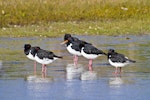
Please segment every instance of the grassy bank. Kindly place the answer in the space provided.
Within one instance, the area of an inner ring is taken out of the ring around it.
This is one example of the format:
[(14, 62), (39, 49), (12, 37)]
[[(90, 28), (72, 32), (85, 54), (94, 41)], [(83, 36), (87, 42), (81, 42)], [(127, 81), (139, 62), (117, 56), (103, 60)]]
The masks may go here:
[(104, 34), (108, 35), (127, 34), (135, 34), (150, 33), (150, 28), (149, 30), (150, 24), (150, 1), (148, 0), (0, 0), (0, 27), (1, 27), (0, 31), (0, 35), (19, 36), (57, 36), (63, 34), (67, 32), (69, 33), (84, 34)]
[(150, 31), (150, 21), (149, 19), (142, 21), (144, 20), (127, 19), (129, 20), (123, 20), (105, 21), (79, 21), (81, 22), (76, 21), (72, 22), (73, 21), (65, 22), (54, 22), (46, 24), (41, 24), (22, 26), (14, 25), (8, 28), (1, 28), (0, 31), (0, 36), (11, 36), (16, 37), (27, 36), (35, 36), (52, 37), (61, 36), (65, 34), (66, 33), (78, 34), (83, 35), (116, 35), (133, 34), (148, 34)]

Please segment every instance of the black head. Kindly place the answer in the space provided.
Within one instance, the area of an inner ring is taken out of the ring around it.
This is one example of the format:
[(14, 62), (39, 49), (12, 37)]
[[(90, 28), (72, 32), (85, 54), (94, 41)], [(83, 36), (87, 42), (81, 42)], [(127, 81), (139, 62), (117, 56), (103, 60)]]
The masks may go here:
[(74, 40), (74, 38), (70, 37), (68, 39), (69, 42), (73, 42)]
[(69, 39), (67, 38), (71, 38), (71, 34), (65, 34), (64, 39), (64, 41), (67, 40)]
[(62, 44), (66, 44), (69, 45), (71, 41), (72, 43), (74, 40), (73, 36), (72, 38), (70, 34), (65, 34), (64, 38), (64, 42), (60, 43)]
[(30, 49), (31, 47), (31, 45), (29, 44), (25, 44), (24, 47), (24, 49)]
[(109, 55), (113, 55), (115, 52), (115, 50), (114, 49), (109, 49), (107, 55), (108, 60), (111, 56)]
[(116, 51), (114, 49), (110, 49), (109, 48), (108, 53), (112, 53)]

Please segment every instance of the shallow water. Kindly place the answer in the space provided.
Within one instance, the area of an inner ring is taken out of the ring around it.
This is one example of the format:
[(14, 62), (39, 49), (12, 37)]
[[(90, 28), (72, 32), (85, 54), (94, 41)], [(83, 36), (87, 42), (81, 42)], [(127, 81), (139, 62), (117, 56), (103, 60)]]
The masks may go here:
[[(67, 74), (66, 69), (67, 65), (73, 62), (72, 59), (72, 55), (69, 54), (64, 45), (60, 45), (63, 39), (64, 38), (40, 38), (36, 37), (28, 38), (12, 38), (0, 37), (0, 51), (1, 55), (0, 68), (0, 99), (3, 100), (101, 100), (146, 100), (150, 97), (149, 92), (150, 94), (150, 52), (149, 54), (150, 46), (150, 35), (135, 36), (129, 35), (127, 36), (115, 36), (117, 37), (109, 36), (77, 36), (79, 38), (92, 43), (98, 48), (106, 52), (109, 48), (113, 48), (117, 51), (124, 54), (130, 58), (138, 61), (134, 64), (129, 65), (123, 68), (123, 72), (122, 75), (117, 77), (113, 75), (114, 68), (109, 65), (106, 57), (102, 56), (98, 58), (93, 61), (93, 69), (96, 74), (97, 79), (91, 80), (81, 80), (80, 75), (76, 74)], [(58, 60), (48, 65), (48, 71), (45, 77), (41, 72), (41, 66), (39, 63), (37, 66), (37, 72), (34, 76), (33, 67), (33, 61), (26, 58), (23, 52), (23, 45), (28, 42), (34, 46), (39, 46), (44, 49), (53, 51), (55, 54), (64, 56), (63, 60)], [(87, 72), (87, 66), (88, 60), (82, 57), (79, 57), (79, 62)]]

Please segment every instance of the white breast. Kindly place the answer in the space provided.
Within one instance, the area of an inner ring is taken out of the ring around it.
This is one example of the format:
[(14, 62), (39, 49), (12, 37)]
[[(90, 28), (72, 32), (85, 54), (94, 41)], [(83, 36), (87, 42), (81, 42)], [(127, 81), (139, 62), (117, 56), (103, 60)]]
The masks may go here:
[(129, 63), (124, 63), (116, 62), (112, 62), (110, 59), (108, 60), (111, 65), (115, 67), (123, 67)]
[(49, 64), (53, 62), (54, 60), (55, 59), (51, 59), (45, 58), (41, 59), (36, 55), (35, 54), (35, 59), (38, 63), (43, 64)]
[(81, 51), (81, 53), (85, 58), (90, 59), (95, 59), (100, 55), (92, 54), (87, 54), (83, 51), (84, 47), (83, 47)]
[(29, 59), (34, 60), (35, 60), (35, 58), (31, 53), (31, 49), (29, 53), (27, 56)]
[(72, 44), (68, 45), (67, 48), (68, 52), (74, 55), (76, 55), (81, 56), (82, 54), (78, 51), (75, 50), (71, 48)]

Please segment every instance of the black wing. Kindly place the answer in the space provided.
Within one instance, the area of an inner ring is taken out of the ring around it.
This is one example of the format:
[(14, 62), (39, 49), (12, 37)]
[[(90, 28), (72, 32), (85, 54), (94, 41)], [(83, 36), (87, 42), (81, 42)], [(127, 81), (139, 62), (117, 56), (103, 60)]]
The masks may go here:
[(98, 54), (96, 55), (101, 54), (106, 54), (101, 50), (100, 50), (89, 44), (85, 44), (84, 47), (84, 52), (88, 54)]
[(81, 51), (80, 46), (80, 44), (77, 40), (76, 42), (72, 42), (73, 45), (71, 47), (77, 51)]
[(71, 37), (73, 38), (73, 41), (80, 43), (88, 44), (92, 45), (92, 44), (87, 42), (83, 40), (81, 40), (75, 37)]
[(87, 44), (91, 45), (92, 44), (85, 41), (77, 39), (79, 38), (73, 37), (72, 40), (73, 38), (72, 45), (73, 43), (72, 48), (75, 49), (77, 51), (81, 51), (80, 43), (81, 44)]
[(77, 42), (78, 40), (79, 42), (79, 39), (75, 37), (72, 37), (73, 41)]
[(112, 62), (118, 62), (123, 63), (127, 61), (128, 59), (122, 54), (115, 53), (111, 55), (108, 56), (112, 56), (108, 58), (110, 58)]
[(40, 49), (39, 51), (38, 49), (37, 56), (41, 59), (46, 58), (53, 59), (54, 56), (53, 52)]
[(35, 47), (31, 47), (31, 53), (34, 57), (35, 55), (40, 48), (41, 47), (36, 46)]

